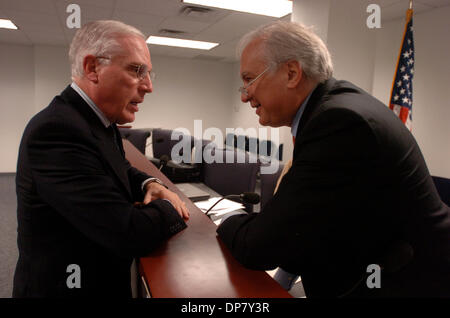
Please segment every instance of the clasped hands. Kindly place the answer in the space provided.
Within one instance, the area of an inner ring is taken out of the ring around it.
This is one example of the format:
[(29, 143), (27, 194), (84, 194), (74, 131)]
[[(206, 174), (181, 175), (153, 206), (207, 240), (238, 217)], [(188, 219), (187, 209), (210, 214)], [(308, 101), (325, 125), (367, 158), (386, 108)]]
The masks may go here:
[(166, 199), (171, 203), (178, 213), (184, 220), (188, 220), (190, 215), (188, 210), (185, 204), (179, 197), (176, 193), (172, 192), (162, 185), (156, 182), (147, 182), (144, 187), (145, 195), (142, 204), (145, 205), (156, 199)]

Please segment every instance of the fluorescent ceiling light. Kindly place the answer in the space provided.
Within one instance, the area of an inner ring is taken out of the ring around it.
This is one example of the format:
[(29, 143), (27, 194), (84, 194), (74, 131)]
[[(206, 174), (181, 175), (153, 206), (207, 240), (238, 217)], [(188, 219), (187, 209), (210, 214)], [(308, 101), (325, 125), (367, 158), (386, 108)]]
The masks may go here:
[(18, 29), (16, 25), (10, 20), (2, 19), (0, 19), (0, 28), (13, 29)]
[(219, 44), (217, 43), (206, 42), (172, 38), (166, 37), (150, 36), (149, 37), (146, 41), (147, 43), (152, 44), (170, 46), (190, 48), (205, 50), (209, 50), (217, 46)]
[(183, 0), (184, 3), (188, 3), (225, 9), (250, 13), (255, 14), (270, 16), (279, 18), (291, 13), (292, 13), (292, 1), (286, 0)]

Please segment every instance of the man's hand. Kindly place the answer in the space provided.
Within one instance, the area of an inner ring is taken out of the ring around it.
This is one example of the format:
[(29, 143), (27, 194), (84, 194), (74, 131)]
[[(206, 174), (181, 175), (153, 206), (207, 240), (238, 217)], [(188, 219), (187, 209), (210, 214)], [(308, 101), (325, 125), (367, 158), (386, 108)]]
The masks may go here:
[(143, 203), (145, 205), (156, 199), (166, 199), (170, 201), (179, 214), (183, 219), (188, 220), (189, 218), (189, 212), (185, 204), (178, 196), (178, 195), (162, 186), (162, 185), (156, 182), (149, 182), (144, 185), (145, 195)]

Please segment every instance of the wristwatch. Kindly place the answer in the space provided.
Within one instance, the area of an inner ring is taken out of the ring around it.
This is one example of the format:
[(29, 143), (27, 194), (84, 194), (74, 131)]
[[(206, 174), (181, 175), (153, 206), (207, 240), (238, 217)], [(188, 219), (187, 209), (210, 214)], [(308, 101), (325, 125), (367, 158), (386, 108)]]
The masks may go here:
[(157, 178), (150, 178), (146, 180), (145, 180), (143, 184), (143, 189), (144, 191), (145, 187), (148, 183), (152, 183), (155, 182), (163, 186), (167, 189), (169, 188), (162, 182), (162, 181)]

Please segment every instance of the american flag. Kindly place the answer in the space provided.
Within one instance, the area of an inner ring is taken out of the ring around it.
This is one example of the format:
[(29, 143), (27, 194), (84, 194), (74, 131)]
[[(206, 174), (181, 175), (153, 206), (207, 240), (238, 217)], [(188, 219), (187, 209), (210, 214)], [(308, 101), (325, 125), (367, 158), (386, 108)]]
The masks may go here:
[(412, 18), (413, 14), (413, 9), (407, 9), (407, 19), (400, 53), (398, 59), (396, 71), (391, 91), (390, 108), (399, 117), (409, 130), (411, 130), (412, 118), (412, 104), (413, 100), (412, 89), (412, 81), (414, 74), (414, 54), (413, 31), (413, 22)]

